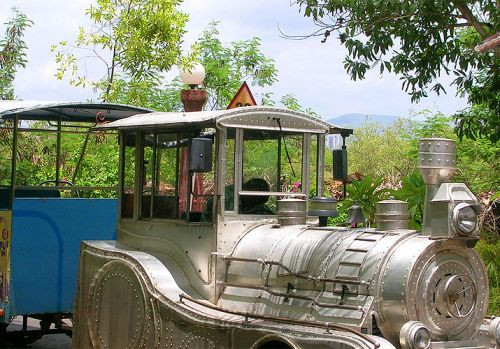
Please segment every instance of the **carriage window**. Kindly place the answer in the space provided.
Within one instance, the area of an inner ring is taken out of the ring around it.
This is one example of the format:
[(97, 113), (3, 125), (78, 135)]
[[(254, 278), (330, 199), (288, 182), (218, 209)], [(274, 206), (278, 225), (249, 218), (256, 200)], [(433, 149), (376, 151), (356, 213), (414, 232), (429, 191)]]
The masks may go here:
[(121, 216), (124, 218), (133, 218), (134, 206), (134, 183), (135, 175), (136, 153), (136, 133), (126, 133), (123, 137), (124, 146), (122, 155), (123, 177), (122, 203), (121, 212)]
[(302, 188), (302, 166), (303, 134), (289, 134), (280, 138), (280, 165), (279, 169), (280, 173), (280, 191), (285, 192), (301, 192)]
[(12, 158), (12, 129), (13, 123), (9, 122), (10, 121), (2, 122), (0, 120), (0, 154), (2, 154), (0, 157), (0, 210), (9, 209), (10, 203), (10, 184), (11, 180)]
[[(74, 186), (84, 186), (93, 187), (93, 189), (83, 190), (64, 191), (61, 194), (65, 196), (94, 197), (105, 198), (103, 197), (116, 198), (116, 189), (110, 189), (118, 187), (118, 173), (115, 159), (118, 158), (119, 150), (116, 133), (97, 131), (87, 132), (88, 126), (76, 129), (74, 124), (62, 128), (68, 132), (62, 134), (61, 138), (60, 161), (60, 174), (61, 184), (70, 189)], [(110, 161), (97, 162), (98, 158), (108, 158)], [(76, 130), (78, 133), (72, 133)]]
[[(56, 173), (57, 137), (55, 133), (43, 132), (25, 132), (19, 131), (18, 135), (17, 156), (17, 175), (16, 184), (26, 186), (56, 185), (54, 182)], [(44, 123), (37, 122), (30, 126), (48, 130), (52, 129)]]
[[(297, 134), (276, 132), (244, 130), (242, 188), (243, 192), (255, 191), (260, 192), (302, 192), (302, 162), (303, 134)], [(240, 198), (240, 212), (244, 214), (274, 214), (276, 210), (276, 196), (242, 194)]]
[(0, 186), (9, 186), (11, 180), (12, 158), (12, 149), (13, 133), (12, 128), (14, 123), (10, 121), (0, 122), (0, 154), (3, 154), (0, 157)]

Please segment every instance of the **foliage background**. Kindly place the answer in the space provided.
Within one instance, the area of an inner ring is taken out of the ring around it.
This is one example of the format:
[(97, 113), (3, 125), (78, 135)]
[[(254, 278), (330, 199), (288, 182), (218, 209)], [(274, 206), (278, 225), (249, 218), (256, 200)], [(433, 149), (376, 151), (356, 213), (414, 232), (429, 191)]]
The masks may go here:
[[(424, 192), (421, 177), (415, 169), (418, 137), (445, 137), (457, 140), (458, 171), (452, 180), (466, 183), (480, 198), (484, 208), (492, 213), (493, 223), (498, 222), (498, 211), (494, 205), (499, 188), (498, 101), (498, 58), (491, 54), (482, 55), (480, 60), (470, 52), (482, 37), (470, 29), (454, 30), (443, 38), (432, 26), (419, 27), (429, 38), (400, 22), (387, 20), (383, 12), (386, 7), (401, 6), (403, 10), (418, 14), (425, 23), (438, 20), (439, 24), (449, 24), (447, 18), (427, 17), (421, 6), (427, 5), (442, 10), (439, 15), (453, 13), (450, 3), (401, 1), (397, 2), (377, 2), (379, 6), (360, 13), (355, 7), (352, 18), (339, 37), (349, 51), (344, 65), (354, 79), (362, 78), (367, 70), (378, 64), (380, 71), (391, 70), (402, 74), (404, 88), (416, 99), (425, 95), (429, 87), (437, 92), (442, 91), (442, 86), (434, 81), (445, 63), (453, 63), (456, 82), (470, 98), (471, 107), (455, 119), (458, 123), (443, 115), (429, 115), (423, 124), (402, 119), (387, 129), (372, 123), (357, 129), (349, 141), (349, 157), (353, 183), (348, 186), (348, 196), (340, 209), (340, 216), (331, 223), (344, 224), (348, 205), (355, 201), (361, 202), (368, 218), (367, 224), (373, 225), (374, 202), (391, 195), (410, 202), (411, 227), (418, 228), (421, 224)], [(59, 77), (70, 76), (73, 84), (79, 86), (89, 85), (97, 90), (104, 101), (133, 104), (166, 111), (182, 110), (178, 93), (184, 86), (176, 79), (167, 82), (162, 74), (175, 63), (186, 64), (195, 59), (203, 62), (208, 73), (204, 87), (211, 93), (208, 108), (224, 108), (243, 80), (259, 86), (271, 87), (277, 78), (277, 70), (272, 59), (260, 53), (260, 39), (255, 38), (224, 44), (214, 22), (203, 33), (186, 57), (181, 57), (179, 47), (187, 17), (174, 9), (178, 1), (164, 2), (162, 8), (158, 0), (144, 2), (133, 0), (130, 8), (111, 8), (111, 0), (98, 0), (98, 6), (89, 9), (88, 13), (93, 22), (93, 28), (82, 29), (74, 43), (61, 42), (53, 48), (59, 68)], [(33, 133), (20, 138), (19, 166), (22, 171), (21, 183), (34, 184), (54, 177), (54, 139)], [(117, 162), (116, 140), (113, 135), (91, 139), (89, 153), (80, 171), (79, 185), (92, 185), (116, 182)], [(14, 43), (15, 56), (3, 49), (0, 80), (3, 93), (12, 99), (12, 79), (17, 69), (25, 64), (22, 31), (33, 23), (16, 11), (11, 29), (0, 42), (0, 49)], [(498, 224), (485, 224), (477, 248), (487, 265), (491, 289), (490, 314), (499, 314), (499, 235)], [(63, 178), (70, 180), (76, 164), (75, 157), (83, 142), (83, 137), (71, 136), (63, 143), (61, 170)], [(105, 74), (94, 79), (82, 73), (78, 49), (94, 52), (97, 58), (103, 61)], [(5, 156), (0, 157), (0, 182), (5, 183), (10, 178), (11, 140), (8, 130), (2, 130), (0, 150)], [(278, 103), (294, 110), (313, 111), (302, 106), (292, 93), (278, 98)], [(397, 32), (404, 34), (409, 46), (398, 52), (388, 53), (393, 45), (391, 35)], [(315, 12), (318, 1), (299, 1), (308, 9), (306, 15), (319, 18), (336, 7)], [(498, 17), (491, 17), (491, 1), (483, 1), (486, 17), (498, 30)], [(171, 53), (166, 60), (157, 49), (161, 37)], [(356, 22), (357, 14), (372, 23), (361, 29)], [(271, 105), (275, 104), (272, 93), (266, 93), (262, 102)], [(339, 188), (330, 180), (330, 195), (338, 196)], [(138, 49), (140, 45), (152, 48), (147, 53)], [(386, 20), (373, 24), (381, 14)], [(331, 164), (331, 154), (327, 154), (327, 161)], [(358, 2), (342, 2), (349, 6)], [(169, 27), (168, 35), (161, 31)], [(489, 139), (478, 137), (485, 134)]]
[[(460, 140), (454, 131), (453, 118), (424, 111), (425, 121), (417, 123), (411, 120), (401, 120), (385, 128), (379, 125), (368, 122), (361, 127), (354, 130), (354, 135), (348, 139), (349, 172), (354, 174), (351, 177), (352, 183), (347, 185), (347, 198), (340, 206), (340, 217), (331, 220), (331, 224), (344, 224), (348, 207), (354, 202), (361, 203), (366, 219), (366, 225), (374, 226), (375, 202), (391, 197), (409, 202), (410, 228), (417, 229), (421, 228), (423, 214), (425, 187), (421, 176), (416, 167), (418, 155), (418, 139), (426, 137), (439, 137), (453, 139), (457, 145), (457, 170), (450, 182), (464, 182), (477, 197), (482, 208), (480, 234), (480, 240), (476, 246), (487, 268), (490, 286), (489, 315), (500, 315), (500, 289), (499, 281), (500, 259), (500, 182), (500, 144), (484, 138), (474, 140), (468, 139)], [(330, 182), (330, 194), (338, 197), (340, 187)]]

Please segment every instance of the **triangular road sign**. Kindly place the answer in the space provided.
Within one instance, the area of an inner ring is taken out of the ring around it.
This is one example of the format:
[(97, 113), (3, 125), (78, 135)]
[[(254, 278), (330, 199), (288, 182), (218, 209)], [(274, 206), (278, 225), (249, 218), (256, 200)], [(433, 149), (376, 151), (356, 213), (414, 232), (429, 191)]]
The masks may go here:
[(230, 109), (239, 107), (248, 106), (253, 106), (257, 105), (257, 104), (246, 82), (243, 82), (242, 86), (240, 88), (231, 101), (226, 109)]

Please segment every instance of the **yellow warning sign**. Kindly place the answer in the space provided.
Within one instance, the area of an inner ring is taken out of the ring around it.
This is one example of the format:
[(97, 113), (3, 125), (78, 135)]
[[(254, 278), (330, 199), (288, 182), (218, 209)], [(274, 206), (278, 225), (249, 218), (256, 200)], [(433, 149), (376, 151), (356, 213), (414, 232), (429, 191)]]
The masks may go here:
[(11, 221), (12, 213), (9, 211), (0, 211), (0, 297), (2, 302), (7, 302), (9, 297), (10, 268), (11, 228)]
[(246, 82), (244, 82), (229, 104), (227, 108), (228, 109), (247, 106), (253, 106), (257, 105), (257, 104)]

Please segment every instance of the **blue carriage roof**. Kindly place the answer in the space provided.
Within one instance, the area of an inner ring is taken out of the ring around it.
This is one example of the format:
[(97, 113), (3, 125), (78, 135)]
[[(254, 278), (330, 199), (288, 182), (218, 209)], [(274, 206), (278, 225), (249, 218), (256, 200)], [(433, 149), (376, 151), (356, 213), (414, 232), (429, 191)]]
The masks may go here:
[(11, 119), (18, 115), (19, 120), (36, 120), (57, 121), (61, 115), (61, 121), (80, 122), (96, 122), (97, 117), (101, 121), (113, 121), (117, 120), (141, 113), (149, 113), (154, 111), (146, 108), (120, 104), (89, 102), (57, 102), (35, 101), (10, 101), (0, 100), (0, 120)]

